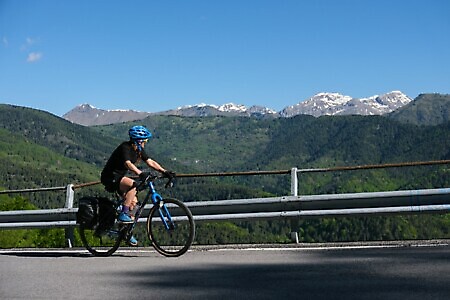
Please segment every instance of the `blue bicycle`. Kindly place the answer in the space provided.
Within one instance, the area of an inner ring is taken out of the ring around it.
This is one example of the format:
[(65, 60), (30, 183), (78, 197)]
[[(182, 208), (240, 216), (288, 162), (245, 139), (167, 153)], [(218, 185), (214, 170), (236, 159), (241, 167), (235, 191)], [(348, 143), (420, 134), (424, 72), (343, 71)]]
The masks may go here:
[[(153, 205), (148, 214), (146, 222), (147, 235), (156, 251), (165, 256), (170, 257), (176, 257), (185, 254), (192, 244), (195, 236), (195, 225), (192, 214), (188, 207), (182, 202), (176, 199), (169, 198), (165, 199), (155, 191), (154, 181), (160, 177), (149, 174), (143, 181), (137, 181), (137, 192), (149, 189), (143, 201), (136, 206), (134, 223), (128, 224), (124, 224), (116, 221), (116, 217), (120, 209), (122, 199), (113, 202), (113, 208), (102, 211), (102, 204), (99, 202), (99, 219), (93, 224), (88, 225), (84, 224), (80, 224), (79, 232), (83, 244), (89, 252), (96, 256), (109, 256), (113, 254), (123, 242), (128, 243), (132, 235), (133, 231), (141, 217), (145, 217), (143, 214), (146, 204), (151, 202)], [(165, 186), (173, 185), (171, 177)]]

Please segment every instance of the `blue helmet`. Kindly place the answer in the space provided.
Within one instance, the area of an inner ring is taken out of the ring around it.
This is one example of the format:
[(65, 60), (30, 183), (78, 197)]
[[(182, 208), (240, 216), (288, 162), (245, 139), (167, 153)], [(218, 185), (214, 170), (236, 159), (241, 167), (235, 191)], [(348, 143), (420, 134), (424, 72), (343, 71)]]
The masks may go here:
[(152, 135), (150, 131), (146, 128), (143, 126), (133, 126), (133, 127), (129, 129), (129, 136), (132, 141), (147, 139), (152, 137)]

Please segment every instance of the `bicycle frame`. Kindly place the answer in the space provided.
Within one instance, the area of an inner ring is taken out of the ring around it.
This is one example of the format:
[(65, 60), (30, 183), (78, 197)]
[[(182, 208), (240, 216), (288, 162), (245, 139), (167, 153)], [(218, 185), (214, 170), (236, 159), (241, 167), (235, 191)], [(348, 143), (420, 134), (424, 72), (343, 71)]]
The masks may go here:
[[(168, 230), (173, 229), (174, 225), (171, 214), (167, 208), (164, 204), (162, 196), (157, 192), (154, 186), (153, 182), (154, 178), (145, 183), (147, 184), (148, 191), (143, 201), (137, 210), (135, 214), (135, 219), (128, 231), (129, 233), (133, 231), (140, 217), (145, 206), (149, 201), (151, 199), (152, 204), (156, 206), (157, 205), (160, 212), (161, 221), (162, 221), (167, 231)], [(166, 216), (167, 220), (163, 217)]]

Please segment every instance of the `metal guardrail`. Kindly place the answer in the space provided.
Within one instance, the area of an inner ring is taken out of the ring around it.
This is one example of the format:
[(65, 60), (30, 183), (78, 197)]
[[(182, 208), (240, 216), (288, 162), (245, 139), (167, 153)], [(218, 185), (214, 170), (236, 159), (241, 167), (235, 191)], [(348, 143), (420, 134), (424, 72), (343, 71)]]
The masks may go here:
[[(450, 213), (450, 188), (400, 191), (316, 195), (298, 196), (298, 174), (316, 172), (328, 172), (410, 166), (449, 164), (450, 160), (437, 161), (345, 167), (310, 169), (300, 169), (294, 168), (290, 170), (220, 173), (198, 174), (179, 174), (178, 177), (233, 176), (287, 174), (291, 174), (291, 195), (282, 197), (245, 199), (211, 201), (185, 202), (193, 213), (195, 222), (222, 221), (257, 220), (279, 218), (308, 218), (389, 214), (446, 213)], [(66, 191), (66, 199), (64, 208), (37, 210), (0, 211), (0, 229), (18, 229), (59, 227), (73, 229), (76, 225), (76, 214), (78, 208), (73, 208), (75, 189), (97, 184), (100, 182), (93, 182), (77, 185), (70, 184), (65, 187), (17, 190), (13, 191), (0, 191), (0, 194), (49, 191)], [(146, 221), (145, 217), (149, 210), (150, 204), (144, 211), (144, 218), (140, 221)]]
[[(430, 213), (450, 213), (450, 187), (441, 189), (429, 189), (385, 192), (355, 193), (328, 195), (290, 196), (280, 197), (209, 201), (187, 202), (185, 203), (193, 213), (196, 222), (202, 222), (226, 220), (230, 221), (245, 220), (283, 218), (293, 218), (297, 217), (306, 218), (366, 215), (381, 214), (407, 214)], [(76, 213), (79, 208), (60, 208), (56, 209), (34, 210), (4, 211), (0, 212), (0, 229), (29, 228), (70, 227), (76, 226)], [(144, 210), (144, 218), (140, 221), (145, 221), (151, 207), (150, 203)]]
[(318, 168), (303, 169), (291, 168), (291, 195), (298, 195), (298, 174), (315, 173), (335, 172), (342, 171), (366, 170), (373, 169), (396, 168), (419, 166), (424, 166), (439, 165), (450, 164), (450, 160), (435, 160), (431, 161), (408, 162), (398, 163), (390, 163), (386, 164), (349, 166), (340, 167)]

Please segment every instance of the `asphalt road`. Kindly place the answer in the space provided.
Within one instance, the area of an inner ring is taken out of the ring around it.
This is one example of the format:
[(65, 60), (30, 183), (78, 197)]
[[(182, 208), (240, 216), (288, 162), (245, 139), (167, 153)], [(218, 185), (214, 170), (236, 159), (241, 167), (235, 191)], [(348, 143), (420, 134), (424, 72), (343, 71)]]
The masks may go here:
[(95, 258), (80, 250), (0, 250), (0, 299), (235, 299), (425, 299), (450, 299), (450, 245), (446, 242), (426, 244), (389, 244), (381, 246), (376, 244), (317, 247), (299, 245), (291, 248), (249, 248), (245, 247), (209, 248), (196, 248), (180, 258), (165, 258), (153, 251), (145, 250), (129, 251), (125, 249), (108, 258)]

